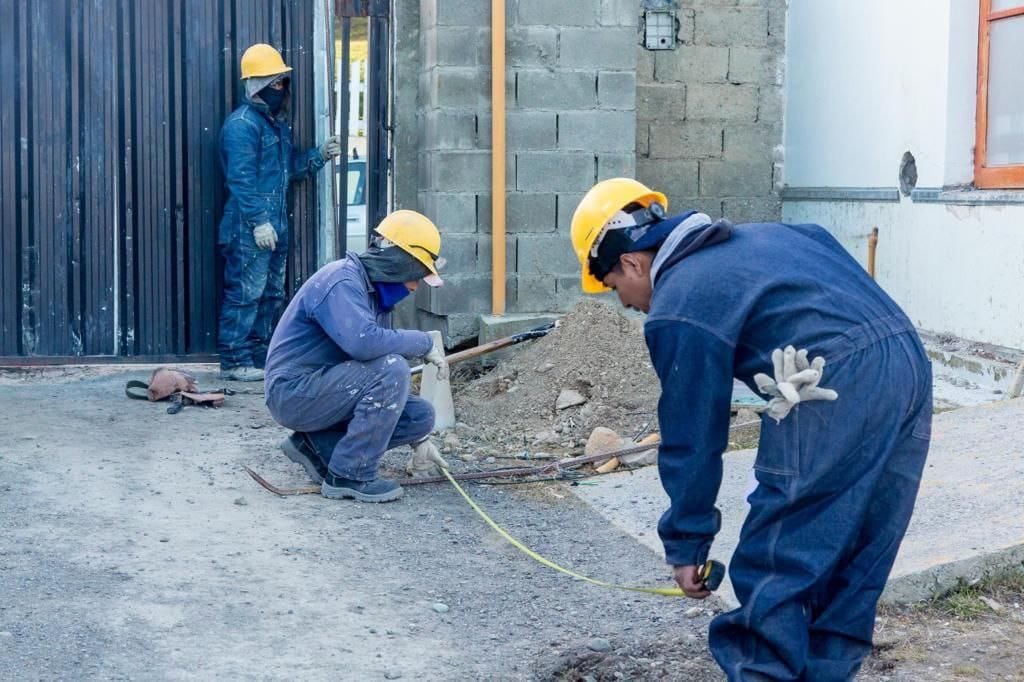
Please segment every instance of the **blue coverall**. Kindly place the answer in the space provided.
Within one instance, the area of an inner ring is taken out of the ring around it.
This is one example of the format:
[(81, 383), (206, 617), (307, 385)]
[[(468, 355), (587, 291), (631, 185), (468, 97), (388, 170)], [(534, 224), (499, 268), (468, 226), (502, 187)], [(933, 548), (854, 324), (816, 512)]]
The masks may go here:
[[(284, 285), (289, 243), (287, 192), (289, 183), (312, 175), (326, 164), (318, 148), (300, 152), (293, 147), (291, 126), (282, 112), (275, 119), (261, 100), (246, 97), (246, 101), (229, 115), (220, 132), (220, 156), (229, 195), (219, 227), (218, 242), (225, 260), (223, 296), (220, 310), (218, 348), (222, 367), (263, 366), (275, 316), (284, 300)], [(258, 249), (252, 229), (268, 221), (279, 235), (275, 250)]]
[(727, 448), (732, 380), (736, 377), (755, 390), (754, 373), (772, 373), (771, 350), (788, 345), (809, 349), (811, 357), (826, 357), (822, 387), (838, 390), (838, 401), (799, 403), (780, 424), (765, 416), (754, 469), (758, 485), (748, 500), (751, 507), (729, 570), (740, 608), (716, 617), (710, 626), (710, 650), (731, 680), (804, 680), (816, 682), (851, 679), (870, 650), (876, 606), (910, 520), (930, 439), (932, 404), (930, 363), (910, 320), (827, 231), (816, 225), (767, 224), (736, 225), (729, 240), (668, 261), (658, 274), (644, 333), (662, 390), (658, 411), (663, 440), (659, 458), (660, 477), (672, 503), (658, 525), (669, 564), (698, 565), (706, 559), (721, 518), (714, 505), (722, 477), (722, 453)]
[(405, 358), (425, 355), (433, 347), (429, 334), (418, 330), (392, 330), (391, 313), (382, 311), (375, 289), (357, 256), (351, 254), (320, 269), (301, 287), (287, 307), (273, 335), (267, 358), (265, 389), (267, 407), (277, 422), (293, 430), (307, 433), (322, 461), (334, 475), (361, 482), (376, 479), (379, 461), (386, 450), (422, 440), (434, 429), (434, 409), (426, 400), (410, 395), (410, 367)]

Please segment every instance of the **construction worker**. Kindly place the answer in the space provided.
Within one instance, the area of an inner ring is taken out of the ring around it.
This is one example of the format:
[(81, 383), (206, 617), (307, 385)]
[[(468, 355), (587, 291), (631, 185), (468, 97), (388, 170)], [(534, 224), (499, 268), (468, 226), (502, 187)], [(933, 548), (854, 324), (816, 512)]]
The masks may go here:
[(316, 148), (300, 152), (294, 148), (288, 114), (291, 67), (287, 67), (277, 49), (265, 44), (256, 44), (247, 49), (241, 59), (241, 77), (244, 87), (244, 103), (229, 115), (220, 132), (220, 156), (229, 195), (219, 229), (218, 242), (224, 258), (224, 286), (220, 312), (218, 345), (222, 380), (258, 381), (263, 379), (265, 359), (274, 319), (284, 298), (284, 282), (289, 242), (287, 195), (289, 183), (312, 175), (342, 151), (338, 138), (332, 137)]
[(422, 357), (436, 368), (440, 379), (446, 378), (448, 369), (443, 353), (434, 347), (430, 335), (421, 331), (392, 329), (391, 312), (396, 304), (416, 289), (420, 280), (432, 287), (440, 286), (440, 235), (432, 221), (414, 211), (400, 210), (388, 215), (376, 229), (375, 239), (366, 252), (327, 264), (309, 279), (290, 301), (273, 336), (267, 358), (266, 403), (276, 421), (295, 432), (280, 446), (289, 458), (302, 465), (313, 479), (322, 483), (322, 496), (334, 499), (350, 498), (366, 502), (386, 502), (400, 499), (403, 490), (395, 481), (378, 477), (378, 463), (387, 449), (409, 444), (415, 448), (406, 469), (413, 476), (436, 475), (445, 462), (428, 437), (434, 426), (434, 410), (426, 400), (410, 395), (410, 368), (405, 357)]
[(716, 501), (728, 438), (733, 377), (770, 396), (753, 472), (757, 481), (729, 572), (740, 607), (713, 619), (709, 634), (710, 650), (730, 680), (851, 680), (871, 648), (875, 610), (911, 516), (929, 444), (932, 406), (930, 362), (910, 320), (827, 231), (820, 226), (767, 223), (735, 225), (692, 211), (668, 217), (666, 196), (630, 178), (600, 181), (582, 198), (571, 223), (571, 241), (582, 268), (582, 289), (591, 294), (614, 289), (623, 305), (646, 313), (644, 334), (661, 387), (659, 473), (671, 503), (657, 527), (678, 585), (688, 596), (701, 599), (709, 594), (699, 575), (721, 523)]

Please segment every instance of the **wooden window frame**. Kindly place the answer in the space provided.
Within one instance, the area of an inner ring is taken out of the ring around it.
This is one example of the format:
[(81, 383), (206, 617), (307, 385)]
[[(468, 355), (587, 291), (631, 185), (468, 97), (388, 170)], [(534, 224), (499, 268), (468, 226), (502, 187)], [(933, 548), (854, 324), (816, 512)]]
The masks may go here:
[(991, 12), (991, 0), (980, 0), (978, 55), (978, 76), (976, 122), (975, 167), (975, 186), (982, 189), (1013, 189), (1024, 188), (1024, 164), (992, 167), (986, 167), (987, 154), (988, 85), (991, 24), (996, 21), (1024, 15), (1024, 6), (998, 12)]

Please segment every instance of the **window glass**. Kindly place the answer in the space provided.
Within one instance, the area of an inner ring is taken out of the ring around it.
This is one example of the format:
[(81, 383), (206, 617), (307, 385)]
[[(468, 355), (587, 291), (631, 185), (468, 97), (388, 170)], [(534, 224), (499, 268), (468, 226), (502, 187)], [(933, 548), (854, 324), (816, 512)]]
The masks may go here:
[(991, 12), (994, 13), (1010, 9), (1014, 9), (1020, 7), (1024, 7), (1024, 3), (1019, 0), (991, 0)]
[(986, 166), (990, 167), (1024, 163), (1024, 67), (1024, 15), (992, 22), (990, 32), (990, 44), (988, 86), (988, 109)]

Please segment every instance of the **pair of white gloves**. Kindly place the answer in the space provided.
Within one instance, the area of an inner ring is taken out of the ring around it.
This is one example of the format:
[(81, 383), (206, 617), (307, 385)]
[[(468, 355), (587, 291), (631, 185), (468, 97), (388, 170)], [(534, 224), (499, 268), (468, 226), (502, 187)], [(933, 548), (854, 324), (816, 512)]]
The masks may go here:
[(766, 413), (778, 423), (789, 414), (793, 407), (801, 402), (816, 400), (835, 401), (839, 394), (833, 390), (818, 387), (826, 360), (819, 356), (808, 362), (808, 353), (806, 349), (797, 350), (791, 345), (784, 349), (775, 349), (772, 354), (774, 378), (762, 373), (755, 374), (754, 379), (760, 392), (771, 396)]
[[(262, 250), (275, 250), (278, 238), (277, 232), (269, 222), (265, 222), (253, 228), (253, 234), (257, 247)], [(339, 136), (332, 136), (327, 139), (318, 149), (324, 161), (329, 161), (341, 155), (342, 150)]]

